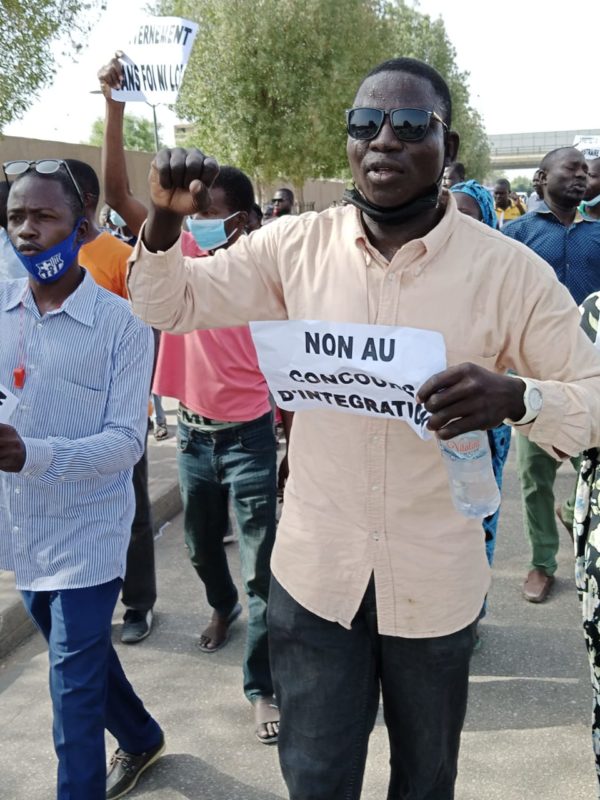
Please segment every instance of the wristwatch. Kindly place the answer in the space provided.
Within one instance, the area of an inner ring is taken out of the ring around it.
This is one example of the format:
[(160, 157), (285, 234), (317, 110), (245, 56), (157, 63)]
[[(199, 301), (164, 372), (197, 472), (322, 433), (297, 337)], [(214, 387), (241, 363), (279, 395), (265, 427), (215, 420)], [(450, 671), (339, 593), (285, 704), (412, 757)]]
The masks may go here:
[(543, 407), (543, 396), (541, 391), (535, 383), (528, 379), (518, 376), (513, 376), (524, 382), (525, 386), (523, 397), (523, 402), (525, 406), (525, 414), (521, 419), (515, 420), (505, 419), (503, 423), (515, 426), (521, 426), (530, 423), (536, 419)]

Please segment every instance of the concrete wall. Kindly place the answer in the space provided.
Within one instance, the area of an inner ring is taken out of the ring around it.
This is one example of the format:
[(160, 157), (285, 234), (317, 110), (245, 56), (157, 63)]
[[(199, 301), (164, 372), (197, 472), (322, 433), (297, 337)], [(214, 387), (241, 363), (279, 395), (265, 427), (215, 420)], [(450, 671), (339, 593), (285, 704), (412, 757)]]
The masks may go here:
[[(90, 164), (96, 171), (101, 180), (101, 153), (100, 148), (88, 145), (58, 142), (7, 136), (0, 139), (0, 163), (18, 159), (37, 160), (45, 158), (75, 158)], [(154, 154), (126, 150), (127, 169), (131, 191), (145, 206), (149, 203), (148, 180), (149, 167)], [(341, 200), (345, 185), (344, 181), (309, 180), (304, 187), (304, 204), (318, 211), (322, 210)], [(288, 183), (280, 182), (271, 187), (267, 187), (261, 200), (264, 204), (271, 199), (276, 189), (285, 186), (294, 190), (298, 202), (298, 192)], [(102, 197), (98, 207), (101, 208), (103, 201)]]
[[(82, 144), (66, 143), (6, 136), (0, 140), (0, 163), (16, 159), (38, 160), (45, 158), (75, 158), (90, 164), (101, 179), (101, 153), (100, 148)], [(149, 204), (148, 179), (149, 168), (154, 154), (131, 151), (127, 151), (126, 158), (129, 181), (132, 193), (145, 204)], [(105, 201), (101, 198), (99, 209)]]

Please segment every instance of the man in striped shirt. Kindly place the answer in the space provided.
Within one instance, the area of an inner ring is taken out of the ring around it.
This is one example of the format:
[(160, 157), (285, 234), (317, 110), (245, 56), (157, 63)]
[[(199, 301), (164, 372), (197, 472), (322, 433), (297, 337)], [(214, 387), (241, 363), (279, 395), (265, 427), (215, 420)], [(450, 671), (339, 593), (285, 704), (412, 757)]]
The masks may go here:
[[(6, 173), (18, 176), (12, 184), (8, 204), (8, 234), (30, 278), (0, 283), (0, 383), (20, 400), (8, 424), (0, 424), (0, 568), (13, 570), (27, 610), (48, 642), (55, 745), (58, 761), (57, 800), (112, 800), (132, 789), (141, 774), (165, 748), (162, 730), (145, 708), (127, 680), (111, 642), (111, 619), (123, 579), (134, 505), (131, 473), (143, 451), (153, 347), (151, 330), (133, 316), (126, 302), (98, 286), (79, 265), (77, 255), (87, 230), (81, 192), (65, 162), (48, 160), (41, 162), (15, 162), (4, 165)], [(104, 728), (113, 733), (119, 745), (106, 776)]]

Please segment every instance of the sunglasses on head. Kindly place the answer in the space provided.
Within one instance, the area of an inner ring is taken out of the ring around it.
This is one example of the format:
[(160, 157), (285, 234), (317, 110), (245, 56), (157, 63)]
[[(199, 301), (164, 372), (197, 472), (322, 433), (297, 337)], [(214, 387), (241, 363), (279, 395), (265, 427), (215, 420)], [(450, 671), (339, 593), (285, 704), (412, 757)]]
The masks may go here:
[(32, 170), (42, 175), (47, 175), (57, 173), (63, 166), (73, 185), (76, 190), (82, 205), (85, 209), (85, 204), (82, 191), (74, 177), (66, 161), (61, 159), (42, 159), (40, 160), (16, 160), (3, 163), (3, 170), (8, 183), (9, 178), (20, 176)]
[(350, 137), (357, 140), (372, 140), (378, 136), (384, 124), (386, 117), (389, 117), (391, 126), (397, 138), (404, 142), (417, 142), (423, 140), (433, 119), (440, 122), (446, 132), (448, 127), (436, 112), (415, 108), (400, 108), (387, 111), (378, 108), (364, 107), (358, 107), (346, 110), (347, 133)]

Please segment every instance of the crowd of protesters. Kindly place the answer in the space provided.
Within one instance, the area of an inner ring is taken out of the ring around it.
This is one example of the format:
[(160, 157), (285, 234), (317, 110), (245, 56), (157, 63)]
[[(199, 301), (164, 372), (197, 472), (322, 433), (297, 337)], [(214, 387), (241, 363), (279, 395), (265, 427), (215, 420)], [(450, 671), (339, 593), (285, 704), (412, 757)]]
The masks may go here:
[[(490, 190), (470, 178), (460, 161), (449, 90), (442, 76), (424, 62), (402, 57), (376, 66), (363, 80), (346, 115), (348, 160), (354, 183), (341, 204), (319, 213), (295, 214), (293, 191), (279, 188), (263, 213), (248, 175), (195, 149), (161, 150), (151, 164), (148, 206), (130, 191), (123, 140), (124, 104), (111, 98), (123, 75), (116, 57), (98, 73), (107, 108), (101, 175), (75, 158), (7, 161), (0, 195), (0, 410), (7, 391), (17, 404), (9, 420), (0, 423), (0, 568), (13, 571), (27, 610), (48, 642), (59, 800), (113, 800), (128, 793), (165, 749), (165, 733), (129, 684), (111, 640), (111, 619), (120, 594), (125, 607), (121, 640), (134, 645), (151, 635), (157, 593), (146, 450), (149, 429), (159, 440), (169, 435), (160, 397), (177, 399), (177, 472), (183, 504), (184, 543), (213, 613), (196, 641), (202, 658), (224, 648), (242, 608), (224, 548), (235, 517), (248, 619), (241, 687), (253, 710), (253, 735), (261, 744), (275, 744), (291, 800), (359, 800), (370, 735), (381, 699), (390, 745), (389, 800), (452, 800), (467, 699), (469, 666), (486, 606), (500, 511), (485, 519), (464, 518), (452, 503), (438, 443), (471, 431), (487, 430), (494, 474), (499, 489), (512, 437), (516, 442), (525, 524), (533, 556), (522, 588), (525, 601), (542, 604), (552, 590), (559, 539), (557, 518), (574, 540), (575, 567), (594, 694), (592, 733), (600, 786), (600, 517), (598, 505), (600, 454), (600, 160), (574, 147), (558, 148), (541, 159), (527, 203), (501, 178)], [(444, 335), (448, 366), (417, 389), (433, 437), (425, 441), (400, 422), (331, 411), (278, 411), (262, 374), (248, 322), (304, 319), (433, 330)], [(570, 501), (555, 509), (553, 486), (559, 464), (569, 458), (577, 472)], [(278, 468), (276, 418), (285, 432), (286, 453)], [(106, 769), (105, 729), (118, 744)], [(277, 521), (277, 491), (285, 493), (281, 520)], [(98, 217), (101, 182), (107, 204)]]

